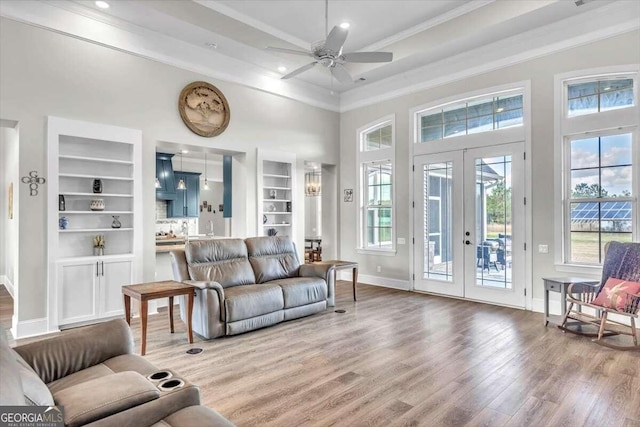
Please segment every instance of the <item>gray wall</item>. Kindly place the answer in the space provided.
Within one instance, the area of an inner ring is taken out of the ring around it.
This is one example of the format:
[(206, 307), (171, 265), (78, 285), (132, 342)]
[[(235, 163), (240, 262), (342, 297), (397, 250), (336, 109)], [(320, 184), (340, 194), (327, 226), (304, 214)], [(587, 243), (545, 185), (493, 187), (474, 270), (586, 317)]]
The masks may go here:
[[(256, 228), (255, 191), (255, 153), (257, 148), (295, 152), (299, 159), (334, 164), (338, 162), (339, 114), (246, 87), (221, 81), (87, 42), (3, 18), (0, 23), (0, 109), (2, 117), (20, 121), (20, 174), (36, 169), (46, 178), (46, 116), (50, 115), (138, 129), (143, 131), (144, 233), (143, 279), (153, 281), (155, 268), (154, 236), (155, 178), (155, 148), (158, 141), (178, 142), (190, 145), (214, 146), (219, 149), (248, 152), (237, 162), (246, 164), (247, 175), (237, 183), (246, 187), (243, 203), (246, 207), (246, 224)], [(20, 321), (46, 317), (46, 185), (38, 197), (28, 197), (25, 186), (20, 186), (22, 204), (20, 222)], [(195, 80), (206, 80), (217, 86), (230, 102), (231, 120), (228, 129), (217, 138), (202, 138), (192, 133), (182, 122), (176, 108), (178, 95), (184, 86)]]
[[(396, 167), (395, 172), (397, 237), (407, 238), (412, 235), (409, 220), (410, 204), (409, 183), (410, 177), (409, 148), (411, 136), (409, 109), (454, 95), (519, 81), (530, 80), (532, 96), (532, 151), (531, 155), (533, 174), (533, 241), (531, 247), (536, 249), (538, 244), (548, 244), (551, 251), (547, 254), (533, 253), (533, 298), (542, 298), (543, 290), (541, 278), (545, 276), (568, 275), (557, 272), (554, 265), (554, 217), (553, 213), (554, 163), (554, 75), (577, 70), (620, 64), (631, 64), (640, 62), (640, 32), (634, 32), (589, 44), (448, 84), (343, 113), (340, 120), (341, 145), (340, 150), (340, 190), (357, 187), (357, 170), (355, 166), (358, 145), (356, 132), (358, 128), (389, 114), (396, 113)], [(408, 281), (410, 276), (410, 244), (397, 246), (397, 254), (392, 257), (360, 254), (356, 252), (357, 238), (356, 222), (357, 216), (357, 202), (347, 203), (340, 201), (340, 258), (359, 261), (361, 274)], [(381, 273), (376, 272), (377, 265), (381, 265)]]

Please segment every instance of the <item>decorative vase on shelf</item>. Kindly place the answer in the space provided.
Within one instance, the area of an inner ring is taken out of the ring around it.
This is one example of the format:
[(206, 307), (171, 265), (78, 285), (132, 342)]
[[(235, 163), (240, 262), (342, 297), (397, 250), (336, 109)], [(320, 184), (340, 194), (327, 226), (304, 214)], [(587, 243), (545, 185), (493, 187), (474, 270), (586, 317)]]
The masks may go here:
[(105, 209), (105, 204), (103, 199), (91, 199), (90, 205), (90, 209), (93, 211), (101, 211)]
[(292, 207), (291, 202), (286, 202), (286, 212), (291, 212)]
[(275, 236), (279, 233), (278, 232), (275, 228), (269, 228), (267, 231), (267, 235), (270, 236)]
[(93, 193), (102, 193), (103, 189), (102, 183), (101, 179), (94, 179), (93, 181), (92, 190), (93, 188)]
[(117, 229), (121, 228), (122, 225), (120, 221), (119, 220), (119, 216), (115, 215), (111, 217), (113, 217), (113, 221), (111, 225), (112, 228)]
[(94, 247), (94, 256), (103, 256), (104, 254), (104, 247)]
[(59, 197), (59, 211), (65, 211), (66, 209), (66, 204), (64, 195), (60, 194)]
[(68, 219), (64, 216), (62, 216), (59, 220), (59, 227), (61, 230), (65, 230), (67, 228), (68, 224)]
[(274, 189), (273, 189), (269, 191), (269, 197), (272, 199), (276, 199), (277, 193), (278, 192)]

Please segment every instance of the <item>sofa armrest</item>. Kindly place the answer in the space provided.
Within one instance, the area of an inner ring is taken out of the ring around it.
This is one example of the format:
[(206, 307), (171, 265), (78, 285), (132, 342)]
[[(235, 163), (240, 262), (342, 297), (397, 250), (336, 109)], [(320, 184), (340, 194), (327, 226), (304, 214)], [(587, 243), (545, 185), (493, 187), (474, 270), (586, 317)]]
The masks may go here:
[(335, 306), (335, 295), (334, 264), (302, 264), (299, 269), (299, 277), (318, 277), (324, 279), (327, 284), (327, 305), (331, 307)]
[(82, 426), (159, 398), (161, 393), (151, 382), (137, 372), (127, 371), (98, 378), (71, 386), (54, 394), (55, 404), (64, 406), (65, 425), (69, 427)]
[(108, 359), (125, 354), (133, 354), (133, 338), (129, 326), (122, 318), (71, 330), (63, 333), (59, 336), (15, 347), (14, 349), (34, 370), (43, 381), (47, 384), (61, 378), (103, 362)]

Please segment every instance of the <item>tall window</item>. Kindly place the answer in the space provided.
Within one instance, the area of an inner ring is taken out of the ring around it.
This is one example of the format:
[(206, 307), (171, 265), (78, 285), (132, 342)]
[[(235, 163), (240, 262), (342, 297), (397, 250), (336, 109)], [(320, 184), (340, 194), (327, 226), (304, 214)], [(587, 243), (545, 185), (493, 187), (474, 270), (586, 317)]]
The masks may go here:
[(564, 189), (563, 220), (564, 264), (594, 265), (602, 264), (604, 257), (604, 247), (607, 242), (614, 241), (626, 242), (638, 240), (638, 209), (637, 196), (640, 189), (638, 169), (638, 124), (636, 75), (626, 75), (593, 77), (589, 79), (572, 79), (563, 81), (563, 109), (561, 123), (565, 162), (563, 170)]
[(394, 121), (392, 117), (380, 121), (359, 130), (360, 200), (360, 206), (361, 212), (359, 220), (360, 238), (360, 249), (376, 251), (395, 251), (394, 238), (395, 234), (394, 221), (393, 181), (394, 153)]

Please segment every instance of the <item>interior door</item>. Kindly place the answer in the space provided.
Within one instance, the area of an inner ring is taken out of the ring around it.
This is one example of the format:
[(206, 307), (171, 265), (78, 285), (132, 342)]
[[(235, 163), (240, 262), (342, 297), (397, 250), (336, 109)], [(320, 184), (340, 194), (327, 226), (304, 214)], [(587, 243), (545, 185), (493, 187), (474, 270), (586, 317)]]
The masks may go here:
[(415, 157), (414, 168), (415, 188), (415, 257), (414, 261), (415, 281), (415, 289), (425, 291), (460, 297), (464, 297), (463, 250), (460, 238), (463, 233), (463, 151), (453, 151), (449, 152)]
[(524, 156), (523, 143), (513, 143), (466, 150), (464, 154), (464, 208), (465, 294), (466, 298), (499, 304), (520, 307), (525, 307), (525, 258), (524, 253), (525, 231), (524, 170)]
[(523, 142), (419, 156), (414, 157), (415, 242), (414, 261), (415, 289), (509, 306), (524, 307), (525, 266), (524, 247), (525, 222)]

